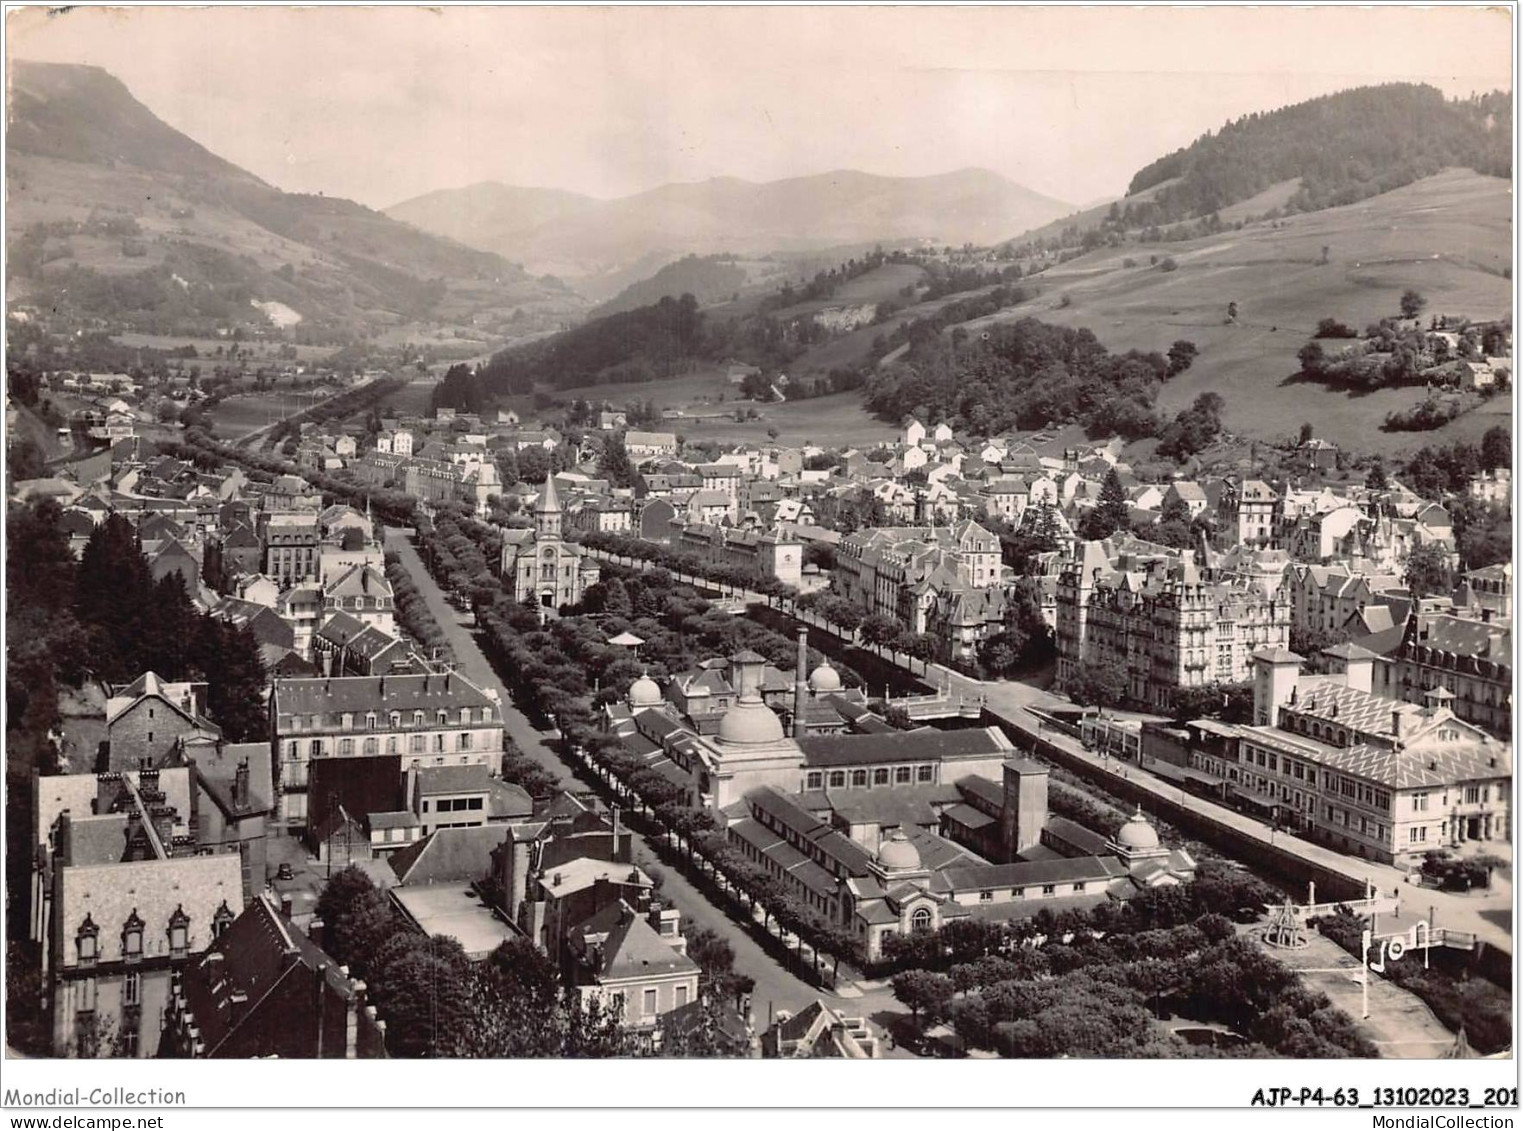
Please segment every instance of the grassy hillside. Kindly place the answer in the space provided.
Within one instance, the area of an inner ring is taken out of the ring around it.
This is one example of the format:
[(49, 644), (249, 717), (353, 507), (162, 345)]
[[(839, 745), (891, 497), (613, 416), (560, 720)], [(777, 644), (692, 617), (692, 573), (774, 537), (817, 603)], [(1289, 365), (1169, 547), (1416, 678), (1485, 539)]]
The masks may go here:
[[(1508, 182), (1467, 171), (1450, 171), (1353, 205), (1257, 224), (1197, 240), (1152, 246), (1099, 249), (1043, 272), (1033, 280), (1043, 293), (1038, 301), (993, 317), (994, 322), (1028, 315), (1060, 325), (1089, 328), (1112, 350), (1164, 351), (1177, 339), (1193, 340), (1201, 350), (1192, 368), (1165, 385), (1158, 407), (1172, 414), (1204, 391), (1217, 391), (1226, 398), (1225, 423), (1233, 431), (1266, 439), (1296, 432), (1303, 421), (1312, 421), (1319, 436), (1361, 450), (1405, 450), (1439, 438), (1485, 429), (1473, 413), (1435, 433), (1388, 435), (1377, 430), (1387, 411), (1420, 401), (1421, 389), (1387, 389), (1359, 397), (1294, 380), (1297, 353), (1322, 317), (1335, 317), (1358, 328), (1397, 311), (1401, 292), (1412, 287), (1428, 298), (1428, 311), (1486, 319), (1504, 316), (1511, 310), (1511, 202)], [(1152, 255), (1175, 260), (1178, 270), (1164, 271), (1148, 263)], [(1237, 324), (1225, 323), (1229, 300), (1240, 307)], [(1329, 248), (1327, 265), (1320, 264), (1322, 247)]]

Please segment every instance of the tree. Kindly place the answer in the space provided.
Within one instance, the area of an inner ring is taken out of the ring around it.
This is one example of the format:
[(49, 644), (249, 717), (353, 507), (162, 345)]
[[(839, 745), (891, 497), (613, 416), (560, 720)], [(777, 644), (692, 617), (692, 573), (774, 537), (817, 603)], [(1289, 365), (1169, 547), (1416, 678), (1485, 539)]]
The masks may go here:
[(1127, 689), (1123, 675), (1111, 666), (1102, 664), (1085, 664), (1064, 683), (1064, 689), (1075, 704), (1082, 706), (1098, 705), (1105, 706), (1115, 706), (1125, 701)]
[(1483, 435), (1480, 450), (1480, 458), (1482, 467), (1488, 470), (1510, 468), (1512, 460), (1512, 451), (1510, 429), (1504, 425), (1495, 425)]
[(1403, 293), (1400, 300), (1400, 308), (1404, 318), (1417, 318), (1427, 304), (1426, 299), (1419, 293), (1414, 290), (1410, 289)]
[(1168, 353), (1169, 364), (1166, 375), (1172, 377), (1189, 369), (1198, 353), (1198, 349), (1193, 341), (1183, 340), (1178, 340), (1173, 343)]
[(1302, 372), (1311, 376), (1319, 376), (1324, 372), (1326, 365), (1326, 352), (1320, 343), (1314, 340), (1308, 342), (1299, 349), (1297, 356)]
[(1415, 597), (1419, 597), (1448, 594), (1453, 589), (1453, 580), (1448, 564), (1448, 557), (1441, 547), (1429, 544), (1417, 547), (1409, 554), (1405, 566), (1405, 584)]
[(1304, 422), (1300, 427), (1298, 438), (1298, 445), (1303, 447), (1314, 437), (1314, 425), (1310, 422)]
[(636, 471), (626, 449), (624, 433), (611, 432), (604, 438), (603, 447), (599, 462), (600, 473), (608, 478), (612, 486), (623, 488), (633, 487), (636, 475)]
[(1084, 521), (1082, 536), (1087, 540), (1101, 540), (1126, 527), (1128, 511), (1126, 494), (1115, 468), (1110, 468), (1103, 482), (1098, 502)]
[(930, 1023), (938, 1018), (954, 995), (956, 988), (951, 978), (946, 975), (913, 968), (897, 975), (892, 982), (893, 993), (896, 999), (911, 1009), (912, 1016), (918, 1024)]
[(1382, 461), (1377, 458), (1373, 463), (1366, 477), (1366, 487), (1373, 491), (1383, 491), (1388, 489), (1389, 481)]

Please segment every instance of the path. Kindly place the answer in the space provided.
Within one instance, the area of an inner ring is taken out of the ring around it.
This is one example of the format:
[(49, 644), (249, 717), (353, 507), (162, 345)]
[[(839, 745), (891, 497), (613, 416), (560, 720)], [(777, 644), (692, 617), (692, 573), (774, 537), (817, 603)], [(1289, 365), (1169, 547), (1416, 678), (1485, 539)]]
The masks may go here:
[[(647, 868), (654, 862), (664, 876), (661, 895), (678, 906), (687, 922), (714, 930), (734, 949), (736, 970), (755, 979), (752, 1003), (758, 1029), (766, 1029), (769, 1008), (797, 1011), (819, 998), (853, 1016), (871, 1016), (882, 1011), (905, 1012), (885, 987), (870, 987), (863, 991), (849, 986), (849, 996), (834, 995), (802, 981), (771, 956), (744, 928), (713, 904), (674, 867), (663, 863), (646, 838), (637, 832), (632, 835), (637, 859)], [(447, 603), (443, 592), (428, 572), (410, 538), (400, 529), (387, 527), (384, 536), (385, 549), (396, 554), (413, 579), (453, 651), (457, 669), (479, 686), (496, 691), (500, 695), (505, 730), (525, 755), (556, 775), (562, 787), (577, 790), (586, 788), (558, 756), (546, 732), (538, 730), (516, 706), (480, 648), (473, 632), (462, 623), (462, 616)]]

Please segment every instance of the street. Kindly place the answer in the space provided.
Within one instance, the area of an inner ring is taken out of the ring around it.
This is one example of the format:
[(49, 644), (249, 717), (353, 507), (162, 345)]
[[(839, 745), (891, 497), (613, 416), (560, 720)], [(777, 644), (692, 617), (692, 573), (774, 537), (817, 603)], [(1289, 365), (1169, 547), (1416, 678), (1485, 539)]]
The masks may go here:
[[(674, 868), (663, 864), (644, 836), (633, 833), (637, 861), (648, 870), (653, 864), (664, 877), (660, 895), (680, 909), (686, 922), (711, 929), (727, 940), (735, 952), (735, 970), (756, 980), (752, 1003), (758, 1030), (766, 1029), (769, 1010), (786, 1009), (796, 1012), (818, 998), (852, 1016), (905, 1012), (886, 987), (848, 988), (848, 996), (832, 995), (799, 979), (767, 953), (752, 935), (711, 902)], [(499, 693), (506, 732), (524, 753), (558, 777), (563, 788), (584, 789), (553, 749), (545, 732), (538, 731), (524, 714), (518, 710), (458, 612), (448, 605), (443, 592), (428, 572), (410, 538), (397, 528), (386, 528), (384, 538), (385, 550), (395, 553), (411, 576), (454, 652), (457, 669), (480, 686)]]

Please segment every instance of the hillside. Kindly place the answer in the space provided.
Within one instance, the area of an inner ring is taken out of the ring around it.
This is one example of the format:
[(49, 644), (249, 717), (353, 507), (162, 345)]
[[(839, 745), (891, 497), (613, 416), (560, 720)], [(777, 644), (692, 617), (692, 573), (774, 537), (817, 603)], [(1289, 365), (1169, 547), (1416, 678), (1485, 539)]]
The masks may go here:
[[(1483, 319), (1503, 317), (1511, 310), (1511, 202), (1509, 181), (1464, 170), (1451, 170), (1354, 204), (1178, 242), (1100, 248), (1046, 269), (1030, 281), (1042, 290), (1039, 300), (963, 326), (975, 336), (992, 323), (1032, 316), (1060, 326), (1089, 328), (1109, 350), (1165, 351), (1179, 338), (1195, 342), (1200, 352), (1191, 369), (1163, 385), (1158, 409), (1172, 415), (1203, 392), (1216, 391), (1226, 399), (1224, 420), (1230, 431), (1266, 439), (1295, 433), (1303, 421), (1312, 421), (1318, 436), (1363, 451), (1404, 449), (1486, 428), (1497, 420), (1478, 411), (1434, 433), (1385, 434), (1377, 429), (1386, 412), (1420, 401), (1421, 389), (1385, 389), (1359, 396), (1296, 381), (1297, 352), (1325, 316), (1359, 327), (1396, 313), (1403, 290), (1415, 289), (1427, 298), (1429, 312)], [(1226, 322), (1226, 303), (1238, 303), (1237, 323)], [(1173, 259), (1176, 270), (1160, 269), (1165, 259)]]
[(734, 297), (750, 280), (749, 274), (733, 257), (719, 255), (702, 257), (689, 255), (673, 263), (667, 264), (650, 277), (629, 285), (607, 302), (589, 312), (589, 317), (598, 317), (655, 303), (664, 297), (678, 297), (691, 293), (702, 307)]
[(1449, 102), (1433, 86), (1388, 84), (1346, 91), (1269, 112), (1245, 116), (1146, 166), (1133, 177), (1123, 198), (1091, 207), (1005, 241), (1012, 246), (1085, 249), (1137, 239), (1185, 238), (1206, 233), (1182, 222), (1195, 221), (1225, 224), (1341, 206), (1380, 195), (1454, 167), (1505, 178), (1511, 175), (1512, 110), (1510, 97), (1502, 92)]
[(580, 305), (565, 289), (536, 280), (499, 257), (429, 234), (345, 199), (284, 193), (222, 159), (161, 121), (116, 79), (97, 67), (17, 62), (12, 66), (7, 143), (7, 237), (13, 301), (61, 311), (66, 318), (102, 320), (113, 329), (195, 333), (237, 325), (270, 326), (256, 303), (278, 303), (301, 316), (294, 332), (305, 341), (337, 341), (419, 319), (510, 335), (534, 329), (537, 320), (560, 319)]
[[(758, 184), (734, 178), (717, 178), (699, 183), (670, 184), (617, 200), (595, 202), (573, 213), (525, 227), (515, 215), (509, 224), (493, 226), (484, 219), (476, 231), (460, 234), (475, 246), (582, 285), (659, 252), (674, 260), (682, 255), (759, 254), (882, 241), (987, 244), (1007, 234), (1047, 222), (1072, 209), (986, 170), (968, 169), (942, 175), (912, 178), (883, 177), (848, 170)], [(480, 193), (478, 188), (433, 194), (389, 208), (388, 214), (446, 235), (466, 207), (458, 202), (458, 192)]]

